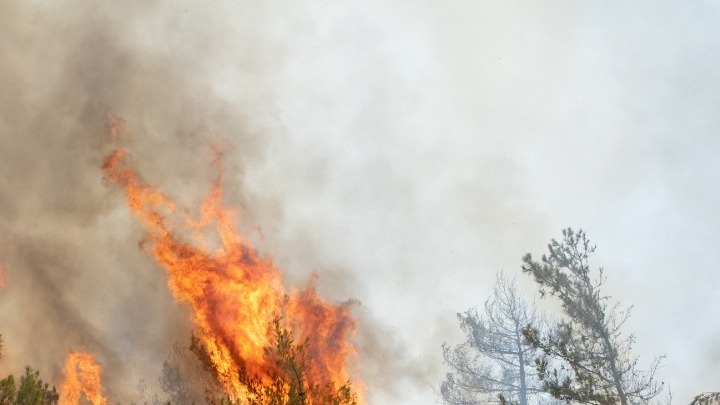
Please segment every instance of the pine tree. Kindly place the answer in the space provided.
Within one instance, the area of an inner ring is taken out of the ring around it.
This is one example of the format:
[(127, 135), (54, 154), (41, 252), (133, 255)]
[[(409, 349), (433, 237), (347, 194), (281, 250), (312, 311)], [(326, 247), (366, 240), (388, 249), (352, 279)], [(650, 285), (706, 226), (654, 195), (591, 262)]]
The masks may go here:
[(610, 305), (608, 296), (604, 296), (601, 291), (604, 281), (603, 270), (599, 269), (597, 277), (592, 277), (588, 260), (590, 254), (595, 250), (582, 230), (575, 232), (569, 228), (563, 231), (563, 240), (559, 242), (553, 239), (548, 246), (549, 253), (536, 262), (529, 253), (524, 258), (523, 271), (532, 275), (539, 285), (541, 296), (549, 295), (557, 298), (561, 302), (565, 317), (550, 333), (544, 333), (532, 327), (526, 328), (525, 337), (530, 344), (543, 351), (544, 355), (537, 360), (537, 370), (547, 392), (559, 399), (571, 402), (604, 405), (646, 404), (658, 396), (663, 390), (663, 383), (656, 382), (655, 375), (663, 357), (657, 357), (646, 371), (637, 368), (638, 358), (632, 352), (632, 346), (635, 340), (634, 335), (623, 335), (622, 327), (630, 315), (630, 308), (622, 310), (619, 304)]
[[(239, 381), (248, 391), (247, 397), (235, 402), (226, 396), (219, 398), (208, 397), (208, 402), (214, 405), (351, 405), (357, 405), (357, 396), (353, 393), (350, 381), (338, 386), (334, 381), (328, 381), (312, 383), (307, 378), (312, 360), (308, 353), (308, 342), (296, 343), (291, 331), (281, 325), (281, 318), (274, 318), (273, 325), (275, 340), (274, 346), (269, 348), (266, 353), (272, 360), (276, 370), (271, 373), (269, 381), (251, 373), (247, 369), (241, 368), (239, 375)], [(198, 338), (193, 336), (191, 349), (210, 372), (212, 368), (207, 352)]]
[[(0, 405), (50, 405), (57, 404), (59, 397), (55, 387), (51, 387), (40, 378), (39, 371), (33, 371), (30, 367), (26, 367), (24, 375), (20, 377), (19, 386), (17, 385), (14, 375), (9, 375), (0, 381)], [(0, 335), (0, 354), (2, 347), (2, 338)]]

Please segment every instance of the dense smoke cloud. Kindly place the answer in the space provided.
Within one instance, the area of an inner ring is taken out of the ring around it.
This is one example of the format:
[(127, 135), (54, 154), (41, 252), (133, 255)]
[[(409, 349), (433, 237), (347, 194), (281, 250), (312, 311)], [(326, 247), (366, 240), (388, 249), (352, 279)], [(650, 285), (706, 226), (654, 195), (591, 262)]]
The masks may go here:
[[(4, 369), (16, 372), (29, 363), (57, 382), (61, 363), (70, 347), (93, 352), (104, 366), (110, 398), (131, 401), (138, 379), (146, 378), (154, 390), (164, 358), (177, 340), (185, 347), (190, 329), (184, 309), (173, 301), (165, 284), (165, 276), (138, 247), (143, 232), (125, 208), (122, 194), (103, 184), (100, 166), (108, 146), (107, 127), (109, 111), (128, 119), (134, 138), (127, 141), (145, 176), (167, 188), (183, 202), (193, 205), (204, 192), (211, 175), (209, 138), (226, 139), (229, 165), (239, 177), (246, 162), (261, 158), (264, 145), (274, 133), (263, 98), (262, 76), (271, 71), (274, 61), (261, 55), (274, 46), (258, 36), (248, 35), (244, 44), (231, 44), (226, 31), (234, 27), (222, 14), (229, 11), (242, 15), (246, 23), (263, 14), (264, 10), (228, 10), (229, 4), (219, 5), (202, 17), (186, 18), (190, 5), (179, 2), (126, 2), (121, 5), (69, 1), (24, 3), (4, 2), (0, 7), (0, 41), (5, 55), (0, 62), (0, 84), (4, 90), (0, 99), (0, 173), (0, 211), (1, 257), (7, 268), (8, 286), (4, 289), (0, 311), (4, 341)], [(213, 86), (216, 65), (223, 63), (222, 69), (236, 69), (246, 80), (241, 100), (227, 101)], [(240, 185), (229, 190), (234, 203), (244, 204)]]
[[(244, 187), (246, 167), (265, 161), (268, 147), (284, 133), (272, 104), (274, 72), (279, 68), (284, 50), (278, 39), (287, 37), (294, 24), (278, 25), (272, 5), (239, 5), (228, 2), (200, 8), (194, 2), (127, 2), (121, 5), (68, 1), (0, 5), (2, 44), (7, 56), (0, 62), (2, 133), (0, 200), (1, 258), (7, 264), (8, 282), (0, 309), (5, 346), (3, 368), (15, 373), (28, 363), (58, 382), (61, 363), (70, 347), (93, 353), (105, 368), (104, 378), (110, 400), (127, 402), (159, 391), (158, 382), (164, 359), (177, 357), (177, 347), (186, 347), (190, 329), (185, 308), (174, 302), (166, 286), (164, 273), (138, 246), (144, 235), (141, 227), (127, 211), (122, 194), (103, 182), (100, 167), (109, 147), (107, 126), (110, 113), (127, 120), (129, 139), (120, 139), (147, 180), (159, 184), (188, 209), (196, 207), (214, 175), (209, 144), (223, 148), (228, 175), (227, 202), (246, 208), (241, 223), (268, 255), (279, 245), (275, 233), (282, 228), (279, 203), (262, 194), (262, 187)], [(393, 358), (393, 373), (403, 375), (404, 353), (393, 348), (391, 334), (379, 339), (383, 327), (368, 313), (357, 341), (370, 371), (367, 384), (374, 385), (387, 375), (380, 365)], [(357, 293), (344, 269), (300, 268), (318, 263), (310, 258), (321, 248), (299, 245), (285, 250), (299, 266), (289, 276), (290, 284), (303, 285), (311, 271), (329, 275), (319, 283), (322, 290), (339, 290), (332, 298), (343, 301)], [(416, 364), (414, 373), (401, 379), (433, 384)], [(387, 384), (386, 389), (401, 398), (398, 388)], [(138, 393), (138, 381), (144, 379), (143, 390)]]
[[(136, 399), (139, 378), (156, 392), (162, 364), (176, 342), (185, 347), (190, 327), (185, 309), (170, 297), (163, 271), (138, 246), (144, 231), (126, 208), (121, 192), (103, 183), (100, 166), (108, 149), (107, 112), (126, 118), (130, 137), (121, 140), (144, 179), (162, 186), (183, 206), (195, 207), (213, 175), (208, 144), (220, 145), (226, 152), (226, 202), (243, 207), (242, 228), (265, 254), (272, 254), (290, 285), (303, 285), (313, 271), (319, 273), (318, 291), (330, 300), (358, 299), (360, 366), (373, 403), (434, 403), (433, 387), (443, 378), (440, 343), (461, 338), (454, 313), (482, 303), (490, 292), (496, 270), (516, 271), (525, 252), (541, 253), (547, 240), (565, 226), (583, 227), (598, 246), (598, 263), (606, 267), (609, 294), (636, 308), (628, 327), (638, 335), (638, 352), (645, 358), (667, 352), (669, 365), (662, 371), (681, 402), (698, 392), (713, 389), (717, 350), (706, 348), (720, 332), (720, 321), (711, 306), (720, 282), (709, 257), (718, 244), (717, 195), (717, 93), (717, 7), (701, 2), (691, 5), (667, 1), (646, 4), (615, 1), (598, 6), (569, 2), (345, 2), (155, 1), (94, 2), (38, 0), (0, 3), (0, 256), (8, 279), (0, 294), (0, 331), (4, 339), (2, 371), (18, 372), (28, 363), (55, 381), (69, 346), (95, 353), (103, 366), (110, 399), (125, 402)], [(524, 291), (535, 291), (529, 280), (518, 275)]]

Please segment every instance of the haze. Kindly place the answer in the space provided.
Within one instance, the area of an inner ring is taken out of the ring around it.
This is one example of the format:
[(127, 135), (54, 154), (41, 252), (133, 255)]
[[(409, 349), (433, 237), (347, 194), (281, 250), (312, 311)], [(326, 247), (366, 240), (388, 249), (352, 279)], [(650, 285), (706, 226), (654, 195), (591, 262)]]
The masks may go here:
[(313, 271), (319, 275), (318, 290), (332, 300), (357, 299), (359, 366), (371, 404), (434, 404), (444, 372), (440, 344), (461, 340), (455, 313), (486, 301), (498, 269), (517, 277), (528, 298), (537, 292), (529, 277), (520, 273), (521, 256), (529, 251), (539, 256), (564, 227), (583, 228), (598, 247), (593, 263), (606, 269), (609, 296), (635, 308), (626, 329), (636, 334), (641, 361), (668, 354), (659, 376), (671, 386), (676, 403), (689, 403), (694, 394), (719, 388), (720, 316), (714, 307), (720, 276), (712, 264), (720, 240), (719, 227), (720, 77), (718, 63), (720, 7), (715, 2), (429, 1), (214, 1), (151, 1), (101, 2), (36, 0), (0, 4), (0, 241), (0, 257), (8, 277), (0, 296), (0, 331), (4, 339), (2, 371), (16, 372), (29, 363), (55, 379), (67, 348), (80, 346), (99, 355), (112, 401), (130, 402), (137, 394), (137, 381), (143, 377), (155, 391), (162, 364), (174, 342), (185, 342), (189, 328), (185, 311), (172, 300), (159, 267), (138, 248), (142, 228), (127, 211), (121, 193), (103, 184), (100, 166), (106, 146), (107, 111), (121, 115), (130, 124), (132, 153), (143, 176), (191, 206), (204, 192), (211, 177), (207, 139), (222, 143), (226, 149), (228, 200), (243, 206), (245, 230), (285, 273), (288, 285), (303, 285)]

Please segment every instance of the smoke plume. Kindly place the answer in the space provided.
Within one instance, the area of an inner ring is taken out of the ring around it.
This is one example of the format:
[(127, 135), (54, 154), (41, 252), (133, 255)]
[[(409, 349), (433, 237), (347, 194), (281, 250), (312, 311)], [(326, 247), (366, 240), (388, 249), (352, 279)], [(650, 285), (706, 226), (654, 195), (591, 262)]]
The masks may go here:
[[(256, 19), (264, 20), (268, 10), (219, 3), (212, 9), (196, 10), (191, 2), (133, 1), (119, 4), (72, 1), (58, 2), (0, 3), (0, 42), (5, 55), (0, 62), (0, 140), (0, 257), (6, 269), (9, 286), (2, 291), (1, 328), (5, 346), (3, 368), (15, 372), (30, 364), (52, 379), (59, 382), (61, 365), (70, 347), (93, 353), (103, 366), (109, 398), (125, 402), (134, 399), (138, 379), (145, 378), (155, 391), (163, 362), (176, 340), (187, 344), (190, 328), (186, 311), (171, 298), (163, 272), (138, 247), (143, 232), (124, 206), (122, 195), (102, 182), (100, 167), (107, 147), (107, 115), (111, 110), (133, 123), (132, 156), (142, 164), (142, 172), (183, 202), (198, 203), (213, 173), (209, 166), (208, 137), (227, 142), (229, 172), (233, 174), (228, 200), (243, 206), (255, 197), (243, 195), (242, 176), (244, 165), (262, 158), (267, 144), (278, 132), (267, 100), (271, 87), (264, 82), (275, 66), (272, 40), (253, 32)], [(259, 224), (257, 209), (242, 217), (245, 224)], [(218, 88), (218, 74), (228, 79)], [(243, 43), (231, 42), (240, 35)]]
[[(284, 218), (279, 205), (254, 185), (246, 186), (244, 174), (249, 166), (262, 164), (285, 134), (272, 103), (275, 93), (274, 74), (283, 64), (283, 41), (302, 25), (278, 23), (274, 5), (225, 2), (202, 8), (192, 1), (131, 1), (120, 4), (66, 0), (0, 4), (0, 43), (5, 55), (0, 61), (0, 141), (0, 257), (7, 274), (7, 287), (1, 291), (0, 330), (4, 339), (3, 371), (18, 373), (26, 364), (38, 368), (51, 382), (62, 380), (62, 364), (70, 348), (93, 354), (103, 369), (103, 384), (110, 401), (129, 402), (161, 391), (159, 376), (171, 367), (186, 367), (194, 361), (176, 353), (188, 344), (191, 326), (188, 310), (173, 299), (167, 287), (166, 274), (139, 247), (144, 230), (127, 209), (122, 193), (102, 181), (101, 162), (111, 147), (107, 134), (109, 112), (125, 119), (130, 130), (124, 145), (146, 180), (160, 185), (181, 206), (198, 206), (214, 176), (208, 144), (221, 145), (226, 166), (226, 201), (244, 209), (239, 226), (269, 255), (282, 237), (275, 236)], [(396, 375), (408, 367), (416, 370), (398, 379), (432, 383), (420, 363), (406, 359), (386, 328), (377, 323), (367, 329), (361, 327), (357, 341), (361, 355), (367, 355), (368, 384), (378, 384), (397, 397), (402, 386), (386, 384), (388, 372), (381, 367), (389, 361)], [(344, 300), (358, 293), (352, 277), (340, 269), (291, 268), (287, 283), (303, 284), (311, 271), (320, 273), (319, 290), (336, 300)], [(295, 255), (298, 263), (311, 263), (315, 246), (299, 244), (284, 251)], [(364, 313), (362, 322), (373, 325), (372, 315)], [(307, 231), (293, 229), (294, 237)]]

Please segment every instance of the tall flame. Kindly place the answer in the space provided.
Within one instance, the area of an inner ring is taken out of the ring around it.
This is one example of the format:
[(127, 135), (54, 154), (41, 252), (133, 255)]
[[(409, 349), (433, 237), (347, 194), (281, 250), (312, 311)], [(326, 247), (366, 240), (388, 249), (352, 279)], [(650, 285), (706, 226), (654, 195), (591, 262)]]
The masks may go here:
[[(308, 340), (308, 350), (312, 360), (308, 378), (312, 384), (330, 380), (339, 385), (349, 380), (347, 360), (355, 351), (348, 339), (357, 326), (350, 312), (350, 303), (332, 305), (316, 295), (312, 281), (302, 292), (294, 289), (289, 294), (285, 293), (282, 276), (271, 260), (258, 254), (249, 240), (237, 232), (237, 212), (223, 205), (223, 168), (220, 150), (216, 150), (215, 168), (217, 176), (196, 215), (187, 214), (188, 210), (178, 210), (175, 202), (156, 187), (145, 183), (129, 164), (129, 154), (116, 147), (106, 158), (103, 167), (107, 181), (123, 188), (129, 208), (147, 227), (146, 241), (141, 245), (167, 270), (169, 287), (176, 298), (189, 304), (192, 309), (192, 320), (209, 355), (216, 377), (233, 399), (243, 398), (248, 392), (236, 377), (242, 368), (268, 382), (276, 368), (264, 350), (273, 344), (272, 320), (281, 315), (300, 341)], [(125, 121), (110, 115), (110, 137), (114, 145), (125, 126)], [(206, 247), (205, 235), (212, 231), (219, 237), (220, 247), (213, 251)]]
[(100, 382), (100, 376), (102, 368), (94, 362), (92, 355), (81, 352), (69, 352), (64, 369), (65, 378), (61, 384), (60, 392), (59, 405), (78, 405), (82, 392), (93, 405), (107, 405), (107, 400), (102, 394), (102, 388)]

